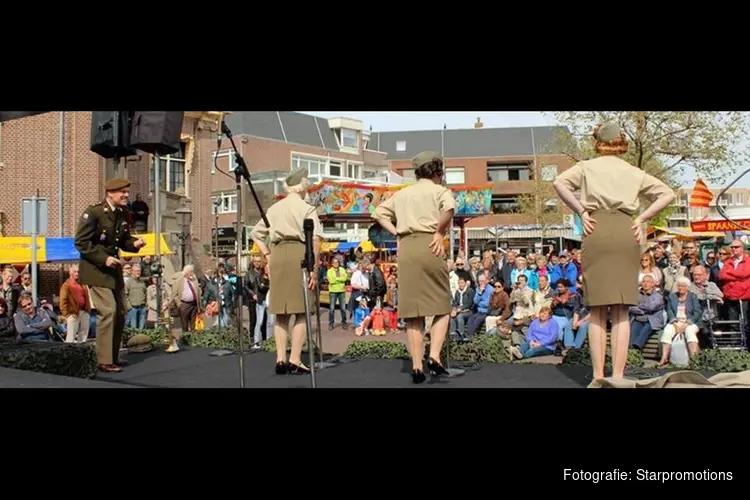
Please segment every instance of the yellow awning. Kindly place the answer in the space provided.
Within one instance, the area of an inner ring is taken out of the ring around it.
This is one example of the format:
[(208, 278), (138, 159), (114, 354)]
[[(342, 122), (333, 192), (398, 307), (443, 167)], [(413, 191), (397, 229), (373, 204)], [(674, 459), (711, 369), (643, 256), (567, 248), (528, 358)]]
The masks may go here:
[(694, 232), (687, 228), (673, 228), (657, 226), (653, 226), (655, 230), (665, 232), (684, 238), (700, 238), (723, 237), (725, 233), (719, 232)]
[[(25, 264), (32, 262), (31, 241), (31, 237), (27, 236), (23, 237), (4, 237), (0, 238), (0, 262), (6, 263)], [(43, 237), (37, 237), (37, 262), (41, 263), (46, 262), (46, 239)]]
[[(140, 249), (140, 251), (136, 253), (121, 251), (121, 257), (133, 257), (154, 256), (156, 253), (156, 248), (155, 239), (156, 233), (146, 233), (148, 234), (134, 235), (134, 237), (143, 239), (146, 245)], [(162, 255), (173, 255), (172, 251), (169, 247), (162, 233), (160, 240), (161, 245), (160, 248)]]

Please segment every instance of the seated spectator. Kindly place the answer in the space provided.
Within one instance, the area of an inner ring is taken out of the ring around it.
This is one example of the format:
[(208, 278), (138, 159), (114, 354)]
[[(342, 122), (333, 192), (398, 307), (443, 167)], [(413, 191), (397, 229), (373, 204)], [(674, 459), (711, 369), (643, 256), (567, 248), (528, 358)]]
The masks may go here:
[(526, 258), (518, 256), (515, 260), (515, 268), (510, 271), (510, 282), (515, 283), (518, 279), (518, 277), (522, 275), (527, 278), (527, 286), (533, 290), (537, 290), (539, 286), (538, 279), (538, 275), (536, 271), (532, 270), (527, 267), (528, 262), (527, 262)]
[(453, 296), (451, 316), (449, 330), (450, 334), (456, 334), (462, 339), (466, 338), (466, 324), (471, 316), (474, 303), (475, 292), (464, 278), (458, 278), (458, 289)]
[(575, 312), (571, 322), (571, 329), (564, 333), (563, 338), (563, 348), (562, 355), (564, 356), (568, 353), (570, 349), (580, 349), (586, 340), (591, 317), (590, 315), (590, 311), (584, 307)]
[(510, 295), (510, 301), (514, 308), (513, 313), (513, 319), (509, 319), (507, 323), (512, 326), (516, 322), (520, 320), (525, 324), (529, 324), (532, 319), (536, 318), (537, 310), (534, 291), (527, 286), (527, 279), (525, 275), (519, 275), (514, 285)]
[(655, 286), (659, 287), (662, 280), (662, 272), (656, 264), (653, 256), (650, 251), (645, 251), (641, 257), (641, 269), (639, 273), (639, 285), (642, 281), (644, 276), (651, 276)]
[(18, 340), (39, 341), (46, 341), (50, 340), (50, 329), (55, 326), (48, 313), (42, 308), (35, 308), (31, 295), (26, 294), (22, 294), (19, 300), (19, 306), (17, 311), (14, 316), (14, 324)]
[[(696, 266), (693, 271), (693, 280), (688, 289), (691, 293), (695, 294), (700, 302), (703, 312), (701, 320), (698, 324), (700, 331), (705, 330), (710, 322), (716, 320), (719, 314), (719, 307), (724, 304), (723, 294), (716, 283), (709, 281), (709, 270), (704, 266)], [(699, 336), (699, 340), (703, 340), (705, 336)]]
[(541, 308), (539, 312), (539, 317), (532, 322), (525, 336), (524, 342), (518, 347), (511, 347), (511, 354), (517, 359), (527, 359), (532, 357), (550, 355), (554, 353), (559, 337), (560, 328), (557, 322), (551, 318), (551, 312), (550, 308)]
[(473, 336), (479, 328), (485, 321), (489, 311), (490, 299), (494, 291), (494, 288), (488, 284), (488, 279), (486, 275), (479, 276), (478, 287), (474, 295), (473, 303), (476, 310), (476, 312), (469, 317), (467, 328), (467, 337)]
[(630, 343), (632, 347), (642, 351), (652, 333), (661, 329), (664, 327), (664, 297), (656, 286), (655, 279), (649, 274), (642, 276), (639, 297), (639, 305), (630, 307), (629, 312), (631, 333), (630, 336)]
[(354, 319), (355, 333), (357, 336), (370, 335), (369, 327), (371, 319), (370, 316), (370, 310), (368, 306), (368, 298), (362, 294), (357, 300), (360, 306), (356, 308), (354, 312)]
[(682, 277), (689, 278), (687, 268), (680, 263), (680, 256), (674, 252), (670, 254), (668, 259), (669, 265), (663, 269), (663, 293), (668, 296), (677, 290), (677, 281)]
[(510, 300), (509, 295), (500, 287), (495, 287), (491, 296), (488, 314), (485, 320), (485, 332), (486, 332), (500, 324), (506, 322), (512, 315)]
[(550, 307), (556, 291), (550, 285), (548, 276), (546, 275), (539, 275), (538, 279), (539, 283), (539, 289), (534, 292), (534, 302), (537, 309), (536, 314), (543, 307)]
[(16, 332), (14, 323), (13, 318), (9, 313), (8, 307), (6, 302), (4, 298), (0, 297), (0, 338), (16, 338)]
[(572, 290), (575, 290), (575, 286), (570, 283), (567, 278), (561, 278), (556, 282), (557, 293), (554, 297), (551, 304), (552, 318), (557, 322), (560, 327), (560, 337), (558, 340), (562, 341), (566, 334), (572, 337), (572, 320), (575, 312), (580, 310), (582, 304), (580, 296)]
[(672, 343), (678, 335), (684, 335), (690, 356), (698, 352), (699, 344), (698, 336), (699, 330), (698, 324), (701, 320), (703, 313), (700, 303), (696, 295), (689, 291), (690, 281), (684, 277), (677, 279), (677, 291), (670, 295), (667, 304), (668, 323), (665, 327), (661, 339), (663, 346), (663, 353), (659, 366), (667, 365), (670, 359), (670, 351)]

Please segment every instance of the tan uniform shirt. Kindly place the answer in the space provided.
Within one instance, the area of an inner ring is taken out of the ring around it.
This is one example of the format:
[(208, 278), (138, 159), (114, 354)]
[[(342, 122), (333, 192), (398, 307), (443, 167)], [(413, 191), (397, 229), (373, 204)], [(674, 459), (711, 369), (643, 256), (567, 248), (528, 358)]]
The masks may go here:
[(251, 237), (256, 241), (264, 239), (270, 235), (270, 244), (278, 243), (283, 240), (297, 240), (304, 243), (304, 235), (303, 222), (305, 218), (311, 218), (314, 223), (314, 235), (322, 239), (323, 232), (316, 208), (305, 201), (299, 194), (289, 193), (286, 197), (273, 204), (267, 211), (267, 218), (271, 226), (270, 231), (262, 219), (251, 230)]
[(639, 195), (652, 202), (662, 196), (674, 193), (672, 189), (661, 181), (615, 156), (601, 156), (591, 160), (581, 161), (557, 177), (557, 181), (573, 192), (580, 189), (580, 200), (585, 210), (591, 213), (597, 210), (619, 210), (629, 215), (635, 214), (640, 208)]
[(395, 223), (398, 236), (416, 233), (435, 233), (442, 213), (457, 208), (452, 192), (448, 189), (427, 179), (421, 179), (416, 183), (397, 192), (378, 206), (373, 213), (373, 218), (378, 221), (388, 220)]

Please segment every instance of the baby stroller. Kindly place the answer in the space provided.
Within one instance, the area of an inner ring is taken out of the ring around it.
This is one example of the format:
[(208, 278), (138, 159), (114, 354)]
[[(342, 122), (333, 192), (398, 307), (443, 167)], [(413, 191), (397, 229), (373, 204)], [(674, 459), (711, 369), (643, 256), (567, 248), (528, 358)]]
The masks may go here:
[[(744, 301), (740, 301), (739, 315), (740, 314), (739, 320), (734, 321), (730, 320), (717, 320), (718, 316), (714, 314), (712, 319), (708, 321), (707, 332), (710, 347), (715, 349), (730, 350), (747, 350), (747, 344), (745, 330)], [(716, 310), (716, 303), (708, 300), (707, 307)]]

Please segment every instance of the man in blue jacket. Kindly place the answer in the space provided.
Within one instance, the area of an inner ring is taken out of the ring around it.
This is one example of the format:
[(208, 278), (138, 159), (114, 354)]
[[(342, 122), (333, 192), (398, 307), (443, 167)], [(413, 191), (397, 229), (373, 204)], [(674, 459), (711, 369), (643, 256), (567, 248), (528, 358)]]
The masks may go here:
[(467, 337), (473, 336), (479, 328), (485, 321), (489, 309), (490, 299), (495, 289), (488, 283), (487, 275), (483, 274), (478, 277), (478, 285), (474, 295), (473, 301), (476, 311), (468, 320), (467, 329)]
[(576, 284), (578, 276), (577, 266), (569, 260), (568, 252), (563, 250), (558, 257), (558, 264), (551, 268), (549, 276), (550, 285), (554, 289), (558, 280), (565, 278), (571, 283), (570, 289), (571, 293), (576, 293)]

